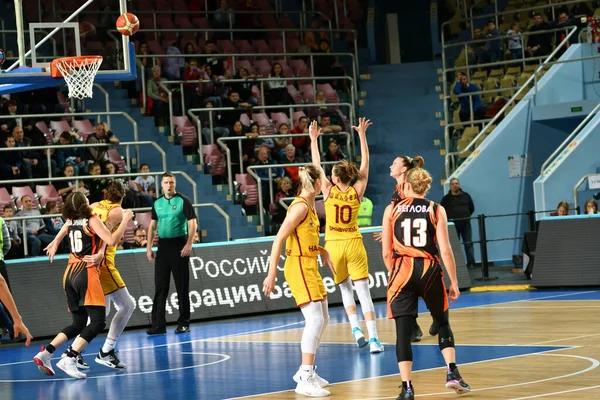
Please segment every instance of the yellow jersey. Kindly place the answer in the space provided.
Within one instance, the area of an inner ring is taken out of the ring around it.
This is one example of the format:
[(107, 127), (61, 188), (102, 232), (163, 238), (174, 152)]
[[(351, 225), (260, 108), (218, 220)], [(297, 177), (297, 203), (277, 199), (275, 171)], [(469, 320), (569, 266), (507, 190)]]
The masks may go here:
[(306, 216), (290, 236), (286, 239), (286, 256), (316, 257), (319, 252), (319, 242), (320, 226), (318, 216), (315, 209), (302, 197), (296, 197), (290, 205), (287, 212), (296, 204), (301, 203), (307, 204), (308, 212)]
[[(121, 205), (116, 203), (111, 202), (106, 200), (104, 200), (95, 204), (92, 210), (93, 215), (95, 215), (99, 217), (104, 224), (107, 220), (111, 210), (117, 207), (121, 207)], [(116, 245), (112, 246), (107, 246), (105, 252), (105, 259), (108, 266), (115, 266), (115, 258), (117, 247)], [(112, 229), (111, 233), (115, 231), (119, 225), (117, 225)]]
[(357, 238), (363, 238), (358, 228), (358, 219), (361, 203), (358, 195), (354, 187), (350, 186), (343, 192), (335, 184), (331, 189), (328, 197), (324, 202), (326, 217), (325, 241), (338, 240), (347, 240)]

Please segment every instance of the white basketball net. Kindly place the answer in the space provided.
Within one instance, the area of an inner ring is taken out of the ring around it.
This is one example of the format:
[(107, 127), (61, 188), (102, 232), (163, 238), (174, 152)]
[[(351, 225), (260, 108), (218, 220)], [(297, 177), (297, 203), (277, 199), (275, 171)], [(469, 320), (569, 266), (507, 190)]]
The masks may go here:
[(102, 62), (102, 57), (96, 58), (87, 58), (79, 60), (71, 58), (57, 60), (55, 65), (62, 75), (66, 82), (69, 89), (68, 97), (80, 99), (87, 98), (91, 98), (93, 94), (93, 86), (94, 78)]

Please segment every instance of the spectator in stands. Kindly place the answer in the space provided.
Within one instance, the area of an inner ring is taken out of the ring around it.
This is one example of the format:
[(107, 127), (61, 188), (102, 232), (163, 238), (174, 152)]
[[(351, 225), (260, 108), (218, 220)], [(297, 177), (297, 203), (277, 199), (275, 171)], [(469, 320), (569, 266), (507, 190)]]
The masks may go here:
[(168, 115), (168, 97), (166, 93), (159, 85), (165, 85), (166, 79), (161, 77), (161, 70), (160, 66), (154, 66), (152, 69), (152, 78), (147, 83), (147, 94), (152, 100), (152, 112), (155, 119), (155, 126), (165, 126)]
[(556, 211), (551, 213), (550, 215), (553, 216), (566, 216), (568, 215), (570, 211), (570, 207), (567, 201), (560, 201), (557, 206), (557, 207)]
[(222, 58), (218, 56), (219, 53), (217, 49), (215, 41), (208, 39), (205, 43), (205, 54), (210, 55), (214, 55), (214, 57), (206, 58), (205, 65), (211, 66), (212, 76), (221, 76), (225, 75), (225, 67)]
[[(474, 65), (486, 62), (487, 58), (487, 48), (485, 40), (480, 42), (470, 44), (469, 65)], [(475, 28), (473, 31), (473, 40), (479, 41), (484, 39), (481, 29)]]
[(249, 107), (250, 103), (240, 102), (240, 97), (238, 91), (231, 90), (229, 93), (228, 98), (223, 101), (223, 107), (229, 107), (234, 108), (234, 110), (222, 111), (222, 118), (223, 126), (228, 127), (233, 127), (236, 121), (239, 121), (241, 115), (245, 112), (245, 108)]
[[(333, 161), (338, 162), (347, 159), (347, 157), (341, 150), (338, 143), (335, 139), (330, 139), (328, 147), (328, 151), (325, 154), (325, 161)], [(332, 166), (328, 164), (329, 173), (326, 175), (330, 175), (330, 171), (332, 168)]]
[[(46, 155), (47, 149), (41, 152), (23, 150), (25, 151), (21, 151), (22, 163), (21, 171), (27, 178), (38, 177), (48, 177), (49, 175), (47, 159)], [(24, 131), (18, 124), (13, 128), (12, 135), (15, 140), (16, 147), (21, 147), (25, 148), (31, 146), (31, 139), (24, 137)], [(52, 175), (55, 175), (56, 167), (56, 161), (52, 158), (50, 168), (51, 166)], [(33, 183), (29, 185), (33, 187)]]
[(318, 52), (320, 49), (320, 41), (327, 38), (327, 32), (323, 30), (324, 31), (318, 31), (323, 29), (318, 18), (315, 17), (311, 23), (310, 30), (307, 30), (305, 36), (304, 40), (304, 44), (311, 50), (309, 51)]
[[(561, 12), (558, 17), (558, 21), (554, 24), (549, 25), (552, 28), (563, 28), (563, 30), (557, 31), (555, 34), (555, 45), (557, 46), (565, 39), (568, 34), (567, 28), (571, 27), (576, 26), (576, 22), (574, 18), (570, 18), (568, 12)], [(563, 45), (558, 51), (555, 58), (560, 58), (564, 53), (569, 46), (578, 42), (577, 34), (574, 34), (565, 45)]]
[(329, 114), (325, 114), (321, 116), (320, 126), (322, 133), (339, 133), (342, 131), (342, 127), (331, 123), (331, 117)]
[[(343, 68), (335, 65), (337, 61), (336, 57), (332, 55), (324, 55), (331, 52), (330, 42), (326, 39), (321, 39), (319, 43), (319, 50), (315, 52), (321, 54), (314, 58), (314, 74), (318, 77), (322, 77), (345, 76), (345, 72)], [(337, 79), (339, 80), (320, 81), (320, 83), (329, 83), (337, 90), (345, 90), (347, 86), (347, 83), (345, 79)]]
[(146, 68), (152, 67), (152, 63), (149, 59), (148, 54), (149, 54), (148, 47), (147, 43), (140, 43), (138, 52), (141, 57), (137, 58), (137, 59), (145, 69)]
[(283, 136), (280, 138), (275, 138), (274, 141), (278, 152), (277, 159), (282, 160), (285, 156), (285, 149), (288, 144), (292, 144), (290, 138), (282, 135), (289, 135), (289, 126), (285, 123), (280, 123), (278, 130), (278, 134)]
[[(212, 115), (212, 130), (215, 140), (222, 137), (229, 137), (229, 130), (227, 127), (223, 126), (223, 122), (221, 116), (221, 112), (215, 111)], [(202, 118), (202, 132), (204, 143), (214, 143), (211, 141), (210, 118), (208, 112), (205, 113)], [(214, 108), (214, 103), (211, 101), (206, 101), (203, 108)]]
[[(54, 156), (57, 162), (57, 166), (60, 170), (64, 170), (66, 163), (70, 164), (74, 170), (74, 174), (78, 177), (80, 168), (84, 168), (86, 164), (86, 154), (84, 148), (75, 148), (60, 148), (56, 149)], [(65, 131), (60, 134), (59, 141), (61, 145), (77, 145), (81, 144), (81, 141), (76, 139), (70, 132)], [(104, 148), (97, 148), (99, 149), (88, 148), (91, 150), (107, 150)]]
[(147, 235), (146, 231), (143, 226), (139, 225), (134, 230), (134, 243), (126, 242), (123, 243), (123, 249), (130, 249), (145, 248), (147, 244)]
[[(267, 105), (284, 105), (295, 104), (295, 103), (287, 88), (287, 82), (283, 75), (283, 70), (280, 63), (273, 63), (269, 77), (275, 80), (268, 81), (268, 89), (265, 95), (265, 101)], [(283, 112), (287, 112), (287, 110), (283, 110)]]
[[(324, 106), (320, 107), (308, 107), (307, 109), (307, 113), (309, 117), (310, 118), (316, 118), (322, 114), (326, 112), (327, 112), (328, 108), (327, 106)], [(325, 105), (326, 103), (326, 97), (324, 92), (322, 91), (317, 91), (315, 95), (314, 105), (315, 104), (321, 104)]]
[(223, 102), (221, 97), (226, 89), (226, 86), (221, 82), (222, 76), (220, 77), (212, 74), (212, 71), (210, 65), (204, 65), (203, 72), (199, 80), (200, 86), (199, 85), (198, 95), (206, 101), (212, 101), (216, 107), (223, 107)]
[(195, 58), (191, 58), (187, 62), (184, 73), (184, 81), (195, 81), (193, 82), (186, 82), (183, 89), (184, 91), (184, 102), (186, 110), (197, 108), (199, 103), (198, 90), (198, 81), (200, 80), (202, 71), (199, 69), (197, 60)]
[[(293, 144), (288, 144), (285, 149), (285, 157), (281, 160), (280, 164), (291, 164), (304, 163), (304, 160), (300, 157), (296, 157), (296, 150)], [(299, 167), (295, 166), (293, 167), (284, 167), (284, 172), (287, 177), (290, 178), (294, 188), (297, 188), (299, 183)]]
[[(234, 165), (232, 166), (235, 173), (241, 173), (245, 170), (244, 166), (239, 165), (240, 154), (239, 147), (236, 141), (226, 143), (229, 149), (231, 154), (231, 160)], [(230, 136), (235, 137), (243, 137), (245, 136), (243, 124), (238, 120), (233, 123)], [(247, 145), (242, 140), (242, 152), (241, 156), (244, 163), (248, 162), (249, 158)], [(251, 152), (253, 153), (253, 142)]]
[(185, 45), (184, 49), (183, 54), (187, 55), (191, 55), (190, 56), (184, 58), (185, 63), (184, 66), (187, 69), (191, 60), (195, 60), (197, 61), (196, 57), (192, 55), (197, 53), (196, 52), (195, 47), (193, 42), (189, 42)]
[(507, 30), (507, 35), (511, 36), (508, 40), (508, 48), (511, 54), (512, 59), (515, 60), (524, 58), (524, 55), (522, 46), (523, 42), (522, 35), (520, 28), (520, 24), (516, 22), (513, 23), (511, 29)]
[[(46, 231), (49, 235), (56, 236), (64, 225), (65, 221), (61, 215), (53, 217), (47, 217), (43, 219), (45, 225)], [(46, 214), (50, 215), (55, 214), (60, 214), (60, 209), (55, 201), (50, 201), (46, 203)], [(66, 236), (61, 242), (59, 246), (59, 252), (64, 253), (69, 253), (69, 244), (68, 239)]]
[[(78, 181), (75, 179), (71, 180), (63, 180), (54, 182), (54, 186), (57, 191), (58, 195), (60, 195), (64, 201), (69, 194), (73, 191), (78, 190), (85, 194), (86, 196), (89, 195), (89, 191), (85, 187), (84, 181)], [(66, 163), (63, 168), (62, 172), (65, 177), (71, 177), (75, 176), (75, 170), (73, 165), (69, 163)]]
[[(533, 19), (534, 23), (530, 31), (533, 34), (529, 36), (527, 43), (527, 52), (530, 57), (541, 57), (550, 54), (552, 47), (552, 33), (535, 33), (538, 32), (547, 30), (551, 28), (549, 24), (544, 21), (541, 14), (535, 13)], [(538, 63), (537, 59), (534, 63)]]
[[(294, 138), (290, 141), (295, 147), (297, 151), (304, 157), (302, 158), (309, 159), (309, 158), (304, 156), (309, 153), (309, 148), (310, 142), (308, 136), (302, 136), (300, 137)], [(291, 132), (292, 134), (296, 134), (303, 133), (308, 134), (309, 130), (309, 119), (305, 116), (301, 116), (298, 121), (297, 124)]]
[[(464, 96), (458, 97), (460, 108), (459, 116), (462, 122), (473, 120), (479, 120), (485, 118), (486, 109), (483, 105), (479, 94), (475, 94), (470, 96)], [(460, 78), (460, 81), (456, 83), (453, 92), (457, 95), (481, 91), (477, 85), (469, 82), (467, 76), (463, 74)], [(471, 115), (471, 104), (472, 102), (473, 115)]]
[(103, 171), (105, 175), (114, 175), (119, 173), (118, 167), (117, 167), (115, 163), (111, 162), (108, 162), (104, 164), (104, 171)]
[[(269, 189), (271, 182), (277, 184), (284, 175), (284, 170), (280, 167), (276, 167), (272, 168), (260, 168), (255, 170), (256, 175), (260, 178), (260, 182), (263, 196), (263, 202), (262, 206), (268, 210), (270, 202), (269, 193), (270, 193)], [(258, 166), (275, 164), (275, 161), (269, 159), (269, 150), (267, 146), (263, 146), (258, 149), (257, 159), (254, 165)]]
[(243, 29), (247, 31), (237, 33), (240, 39), (245, 39), (249, 38), (254, 39), (259, 39), (264, 36), (264, 33), (255, 31), (255, 30), (260, 28), (260, 24), (258, 21), (258, 17), (260, 14), (259, 7), (255, 4), (253, 0), (245, 0), (237, 9), (243, 13), (237, 13), (237, 24), (239, 29)]
[(232, 29), (236, 22), (235, 12), (230, 8), (227, 0), (221, 0), (219, 7), (214, 14), (215, 24), (212, 28), (219, 29)]
[[(88, 181), (89, 199), (91, 203), (102, 201), (104, 198), (104, 191), (107, 186), (107, 181), (103, 178), (95, 178)], [(93, 162), (88, 167), (88, 171), (89, 175), (96, 176), (101, 175), (102, 171), (101, 163)]]
[(294, 193), (292, 186), (292, 181), (287, 177), (283, 177), (278, 184), (278, 192), (276, 193), (274, 203), (276, 207), (276, 211), (273, 213), (272, 222), (278, 225), (282, 224), (285, 218), (287, 211), (279, 202), (282, 198), (293, 197)]
[(586, 201), (584, 206), (585, 214), (597, 214), (598, 212), (598, 206), (597, 202), (593, 199), (590, 199)]
[(17, 217), (32, 216), (40, 216), (40, 219), (28, 219), (25, 223), (25, 232), (22, 231), (22, 225), (19, 225), (19, 232), (22, 237), (26, 235), (30, 250), (29, 255), (33, 257), (40, 255), (42, 249), (54, 240), (55, 235), (51, 235), (45, 232), (46, 228), (41, 217), (41, 214), (39, 210), (33, 208), (33, 199), (28, 195), (24, 195), (21, 199), (22, 210), (16, 214)]
[[(155, 188), (155, 178), (149, 174), (144, 176), (139, 176), (134, 180), (137, 190), (137, 195), (139, 200), (142, 207), (151, 207), (156, 197)], [(146, 164), (142, 164), (140, 167), (140, 173), (149, 173), (151, 168)]]
[(258, 128), (258, 135), (254, 145), (255, 147), (255, 151), (258, 151), (258, 147), (265, 146), (270, 150), (268, 151), (273, 152), (275, 148), (275, 143), (273, 139), (274, 138), (261, 138), (261, 136), (263, 136), (267, 135), (266, 128), (265, 126), (261, 126), (259, 127)]
[[(161, 63), (163, 74), (168, 80), (177, 80), (181, 79), (181, 69), (184, 68), (185, 61), (183, 57), (166, 57)], [(166, 54), (170, 55), (181, 56), (181, 51), (175, 46), (167, 46)]]
[[(503, 51), (502, 40), (498, 37), (500, 37), (500, 33), (496, 26), (495, 21), (489, 20), (487, 27), (487, 31), (486, 38), (489, 39), (487, 43), (488, 51), (488, 61), (492, 63), (495, 62), (500, 61), (504, 59), (503, 55)], [(497, 38), (499, 39), (493, 39)]]
[[(0, 160), (0, 176), (2, 180), (16, 179), (28, 179), (27, 175), (22, 172), (22, 156), (20, 151), (4, 151)], [(13, 148), (17, 145), (13, 136), (7, 136), (5, 140), (5, 147), (9, 148)]]
[(236, 82), (232, 84), (232, 89), (235, 90), (239, 93), (241, 101), (250, 104), (250, 106), (258, 106), (258, 100), (253, 94), (252, 89), (255, 84), (257, 84), (256, 75), (250, 75), (248, 71), (245, 67), (240, 67), (234, 79), (244, 79), (244, 82)]
[(22, 241), (19, 235), (19, 231), (18, 222), (14, 220), (8, 221), (7, 219), (14, 217), (14, 206), (11, 204), (6, 204), (3, 209), (4, 214), (3, 217), (8, 229), (11, 242), (10, 251), (5, 255), (5, 259), (14, 259), (23, 257)]
[[(86, 142), (88, 144), (110, 144), (117, 145), (119, 144), (119, 140), (109, 128), (105, 122), (97, 124), (94, 133), (88, 136)], [(88, 147), (87, 149), (89, 157), (89, 160), (93, 162), (104, 163), (109, 160), (108, 151), (108, 147), (104, 146), (100, 147)]]
[(15, 125), (19, 125), (23, 126), (23, 122), (21, 118), (17, 118), (15, 119), (11, 118), (7, 118), (3, 119), (1, 116), (12, 116), (17, 115), (17, 102), (14, 100), (10, 100), (5, 103), (0, 111), (0, 127), (0, 131), (7, 132), (11, 132)]
[(450, 182), (450, 191), (442, 199), (440, 204), (445, 208), (448, 216), (448, 220), (454, 222), (458, 236), (462, 239), (464, 248), (466, 255), (468, 267), (472, 267), (475, 263), (474, 256), (474, 251), (472, 241), (472, 234), (470, 218), (475, 209), (473, 201), (470, 195), (462, 190), (458, 179), (454, 178)]

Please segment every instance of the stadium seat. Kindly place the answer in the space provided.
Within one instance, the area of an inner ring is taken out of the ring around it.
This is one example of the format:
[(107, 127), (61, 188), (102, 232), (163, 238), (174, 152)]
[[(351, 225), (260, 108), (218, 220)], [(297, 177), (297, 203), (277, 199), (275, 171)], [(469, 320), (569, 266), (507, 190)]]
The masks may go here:
[(117, 165), (118, 169), (118, 173), (124, 173), (126, 170), (126, 163), (116, 149), (109, 149), (108, 148), (107, 153), (109, 157), (109, 161)]
[(147, 231), (150, 224), (151, 220), (152, 217), (151, 212), (145, 212), (141, 213), (136, 213), (135, 216), (135, 221), (143, 227)]
[(62, 205), (62, 197), (58, 195), (58, 194), (54, 186), (50, 184), (51, 185), (36, 185), (36, 193), (39, 197), (40, 204), (45, 206), (47, 202), (52, 201), (56, 201), (59, 206)]
[(4, 212), (4, 206), (9, 205), (15, 206), (12, 198), (8, 191), (5, 187), (0, 187), (0, 212), (2, 216)]
[(269, 124), (270, 124), (270, 122), (269, 118), (266, 113), (262, 112), (260, 113), (253, 113), (252, 116), (252, 120), (260, 126), (265, 126)]
[(284, 113), (280, 112), (274, 112), (271, 114), (271, 118), (275, 124), (275, 128), (279, 129), (279, 126), (283, 123), (290, 125), (290, 123), (288, 115)]
[(86, 138), (91, 134), (95, 133), (95, 128), (94, 128), (89, 120), (85, 119), (86, 120), (73, 120), (72, 123), (73, 128), (75, 128), (82, 141), (85, 142)]
[(32, 190), (29, 186), (24, 186), (20, 187), (12, 186), (12, 195), (15, 199), (16, 206), (19, 208), (21, 207), (21, 198), (26, 195), (30, 196), (33, 201), (33, 209), (37, 209), (39, 205), (38, 202), (38, 195), (34, 194)]

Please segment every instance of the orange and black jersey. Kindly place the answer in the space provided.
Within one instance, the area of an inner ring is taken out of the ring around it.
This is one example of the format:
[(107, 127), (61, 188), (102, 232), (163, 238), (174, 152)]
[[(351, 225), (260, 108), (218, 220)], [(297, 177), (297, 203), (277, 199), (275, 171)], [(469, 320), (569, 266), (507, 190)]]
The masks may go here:
[(393, 254), (394, 258), (403, 257), (424, 258), (439, 261), (439, 253), (436, 244), (436, 233), (438, 218), (439, 204), (427, 199), (417, 198), (404, 198), (394, 205), (391, 214), (391, 221), (393, 236)]
[(394, 191), (392, 194), (391, 200), (392, 204), (396, 205), (399, 202), (405, 198), (404, 193), (404, 184), (397, 184), (395, 187)]
[(76, 220), (72, 220), (68, 230), (68, 234), (70, 245), (70, 255), (69, 262), (80, 262), (84, 256), (96, 254), (100, 248), (102, 241), (94, 231), (90, 225), (88, 219), (78, 219)]

